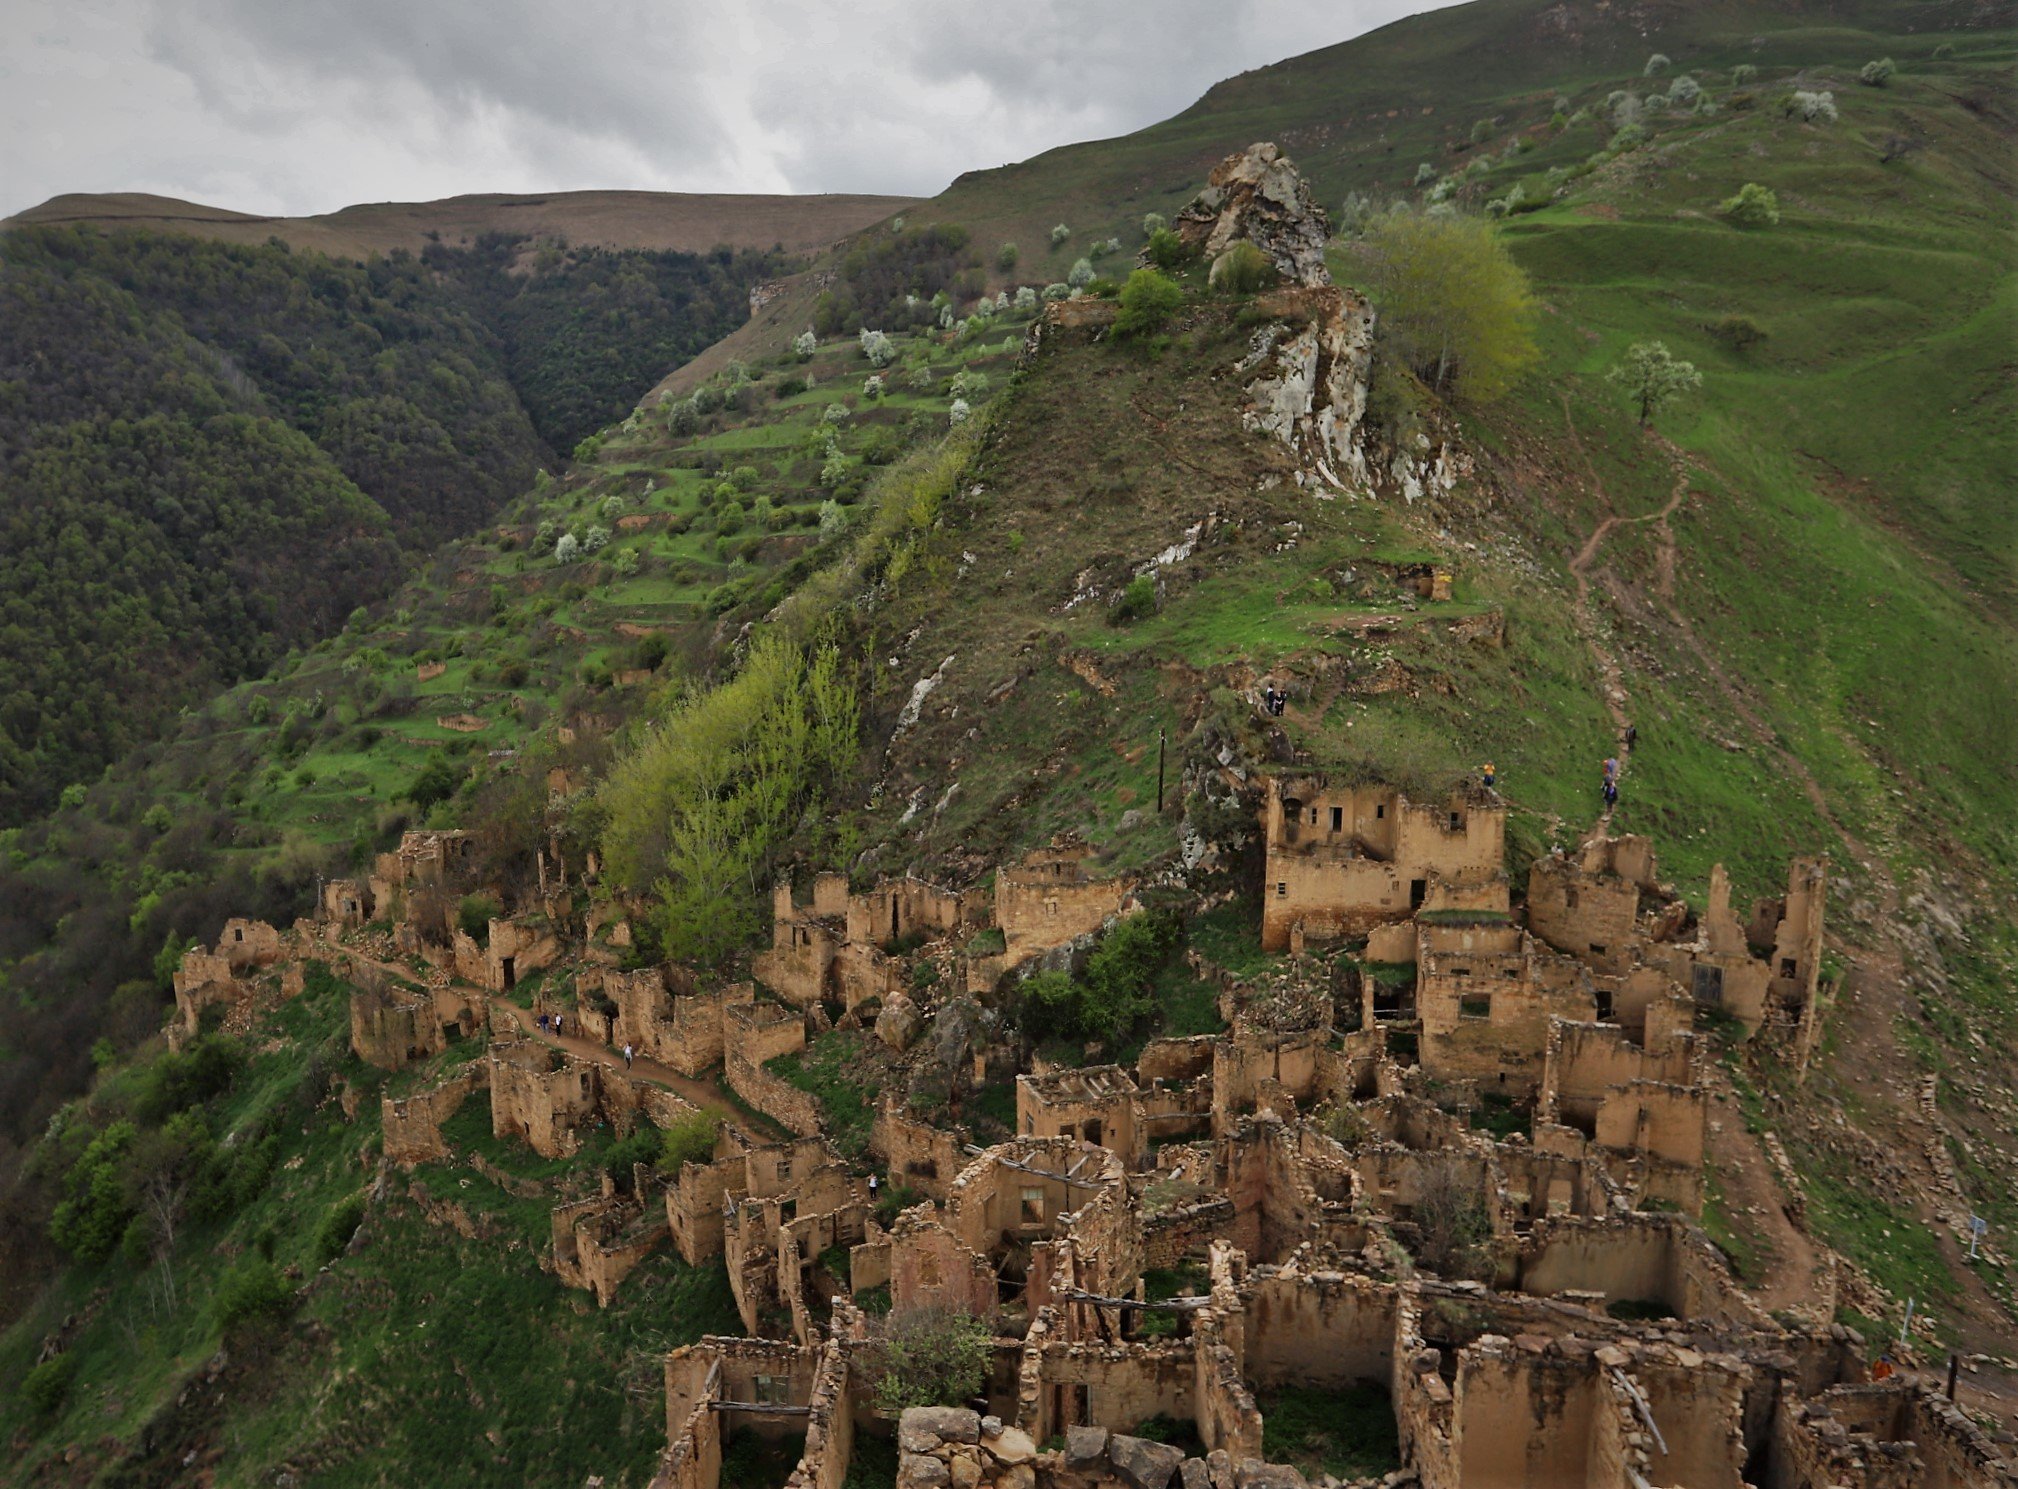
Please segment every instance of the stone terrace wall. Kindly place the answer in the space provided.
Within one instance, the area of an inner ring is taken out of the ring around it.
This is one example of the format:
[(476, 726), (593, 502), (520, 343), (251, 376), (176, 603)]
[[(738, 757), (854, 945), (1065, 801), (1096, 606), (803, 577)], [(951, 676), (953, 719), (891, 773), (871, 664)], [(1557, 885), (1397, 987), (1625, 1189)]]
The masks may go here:
[(798, 1135), (809, 1136), (820, 1132), (819, 1106), (813, 1097), (764, 1067), (767, 1060), (805, 1048), (804, 1018), (797, 1012), (774, 1005), (749, 1003), (724, 1008), (725, 1067), (728, 1084), (744, 1101)]
[(439, 1129), (472, 1093), (489, 1087), (490, 1069), (487, 1061), (474, 1061), (458, 1075), (429, 1090), (401, 1099), (382, 1097), (383, 1152), (386, 1159), (408, 1170), (422, 1162), (445, 1160), (451, 1153)]

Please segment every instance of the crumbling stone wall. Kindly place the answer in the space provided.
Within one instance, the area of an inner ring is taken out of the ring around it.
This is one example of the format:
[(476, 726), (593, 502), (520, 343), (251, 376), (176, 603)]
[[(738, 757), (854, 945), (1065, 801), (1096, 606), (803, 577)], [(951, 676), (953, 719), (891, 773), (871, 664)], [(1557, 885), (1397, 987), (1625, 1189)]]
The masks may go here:
[(488, 1089), (490, 1068), (487, 1061), (473, 1061), (458, 1074), (432, 1088), (404, 1098), (382, 1097), (383, 1154), (386, 1160), (408, 1169), (425, 1162), (446, 1160), (452, 1154), (439, 1129), (475, 1091)]
[(596, 1066), (562, 1054), (533, 1039), (494, 1040), (488, 1052), (494, 1137), (517, 1138), (546, 1158), (572, 1157), (580, 1145), (578, 1129), (596, 1110)]
[(651, 1171), (640, 1164), (634, 1169), (630, 1194), (620, 1194), (608, 1174), (603, 1175), (602, 1195), (558, 1206), (552, 1213), (550, 1267), (564, 1284), (594, 1292), (600, 1307), (608, 1307), (622, 1281), (667, 1239), (669, 1232), (662, 1203), (654, 1191)]
[(724, 1006), (725, 1072), (729, 1087), (747, 1103), (798, 1135), (814, 1135), (820, 1131), (819, 1105), (812, 1096), (765, 1068), (764, 1061), (805, 1048), (804, 1018), (797, 1012), (777, 1005), (748, 1002)]
[(1471, 1080), (1519, 1099), (1532, 1099), (1540, 1092), (1551, 1019), (1594, 1020), (1597, 1006), (1589, 975), (1578, 963), (1541, 948), (1530, 935), (1510, 926), (1462, 926), (1419, 923), (1416, 1000), (1421, 1022), (1421, 1065), (1438, 1078)]
[(446, 1032), (435, 1014), (434, 999), (425, 992), (400, 988), (381, 976), (364, 978), (353, 987), (350, 1003), (352, 1049), (359, 1059), (380, 1069), (395, 1071), (440, 1053), (446, 1046)]
[(1269, 780), (1264, 813), (1266, 852), (1262, 937), (1264, 950), (1288, 949), (1293, 933), (1312, 940), (1364, 935), (1381, 922), (1405, 919), (1429, 899), (1433, 877), (1453, 885), (1502, 882), (1505, 806), (1494, 792), (1460, 791), (1439, 804), (1413, 802), (1393, 788), (1332, 786), (1321, 775)]
[(966, 1162), (961, 1133), (914, 1119), (905, 1114), (902, 1098), (888, 1093), (878, 1105), (870, 1137), (870, 1150), (882, 1159), (892, 1183), (903, 1185), (941, 1201), (950, 1195), (952, 1184)]
[(1086, 871), (1090, 851), (1077, 845), (1061, 845), (1029, 854), (1020, 864), (1001, 866), (996, 877), (995, 919), (1005, 938), (1004, 968), (1011, 968), (1098, 930), (1102, 925), (1134, 908), (1135, 877), (1129, 876), (1093, 880)]

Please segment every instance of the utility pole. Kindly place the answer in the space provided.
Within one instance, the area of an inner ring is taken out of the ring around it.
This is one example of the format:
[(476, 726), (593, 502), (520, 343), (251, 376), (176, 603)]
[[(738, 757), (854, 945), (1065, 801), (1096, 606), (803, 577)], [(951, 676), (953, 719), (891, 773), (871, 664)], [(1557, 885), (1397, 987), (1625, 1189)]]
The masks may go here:
[(1159, 726), (1158, 742), (1157, 791), (1157, 812), (1160, 817), (1164, 809), (1165, 784), (1165, 742), (1166, 732), (1164, 726)]

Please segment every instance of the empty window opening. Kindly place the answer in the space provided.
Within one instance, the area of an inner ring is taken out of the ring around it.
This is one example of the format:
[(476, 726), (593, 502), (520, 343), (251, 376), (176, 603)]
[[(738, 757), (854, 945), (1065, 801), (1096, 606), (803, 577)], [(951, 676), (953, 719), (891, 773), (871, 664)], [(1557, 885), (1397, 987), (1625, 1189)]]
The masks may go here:
[(1780, 976), (1790, 978), (1797, 976), (1797, 962), (1795, 958), (1783, 958), (1780, 965)]
[(1042, 1223), (1044, 1216), (1044, 1189), (1040, 1186), (1035, 1187), (1026, 1187), (1021, 1190), (1021, 1221), (1026, 1224)]
[(1341, 831), (1343, 826), (1343, 808), (1334, 806), (1331, 810), (1331, 830), (1335, 833)]
[(501, 963), (503, 988), (508, 992), (515, 987), (515, 957), (503, 957)]
[(1276, 889), (1278, 897), (1286, 897), (1286, 893), (1287, 889), (1286, 882), (1278, 882)]
[(1384, 819), (1385, 815), (1385, 804), (1377, 804), (1375, 814), (1376, 819)]
[(789, 1405), (789, 1378), (785, 1376), (759, 1374), (754, 1377), (752, 1389), (754, 1402), (763, 1405)]
[(1410, 905), (1412, 909), (1421, 907), (1426, 897), (1426, 879), (1418, 879), (1411, 880), (1410, 891)]
[(1470, 995), (1459, 998), (1459, 1017), (1468, 1020), (1489, 1020), (1491, 1011), (1491, 995)]
[(234, 940), (238, 942), (242, 942), (244, 938), (244, 933), (242, 928), (234, 928)]
[(1599, 956), (1607, 955), (1608, 950), (1607, 945), (1598, 943), (1589, 943), (1589, 949), (1591, 954)]
[(1460, 812), (1452, 811), (1449, 815), (1449, 827), (1451, 831), (1456, 832), (1462, 830), (1463, 820)]

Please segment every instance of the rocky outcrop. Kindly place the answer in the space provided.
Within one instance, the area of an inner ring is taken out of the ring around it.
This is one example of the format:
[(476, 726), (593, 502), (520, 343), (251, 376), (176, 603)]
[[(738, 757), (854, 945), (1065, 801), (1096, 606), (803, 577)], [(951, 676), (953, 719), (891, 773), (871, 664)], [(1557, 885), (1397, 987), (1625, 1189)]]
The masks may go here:
[(1212, 261), (1237, 241), (1251, 242), (1267, 256), (1286, 283), (1310, 288), (1332, 284), (1323, 255), (1329, 232), (1326, 216), (1311, 196), (1307, 185), (1275, 143), (1261, 142), (1223, 160), (1210, 174), (1207, 187), (1178, 213), (1172, 226), (1186, 247)]
[(1297, 455), (1301, 485), (1365, 488), (1370, 474), (1361, 439), (1372, 351), (1374, 312), (1360, 295), (1328, 284), (1320, 287), (1275, 290), (1256, 299), (1257, 308), (1278, 317), (1255, 331), (1248, 354), (1235, 369), (1247, 378), (1249, 405), (1243, 416), (1247, 428), (1275, 436)]

